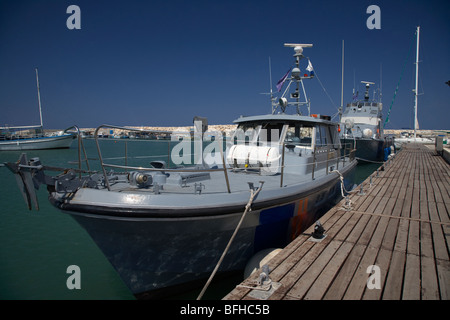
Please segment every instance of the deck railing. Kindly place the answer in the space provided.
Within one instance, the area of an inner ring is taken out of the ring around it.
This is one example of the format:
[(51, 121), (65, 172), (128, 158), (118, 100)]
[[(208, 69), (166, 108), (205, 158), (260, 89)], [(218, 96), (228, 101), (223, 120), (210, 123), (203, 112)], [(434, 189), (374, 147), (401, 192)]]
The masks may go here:
[(222, 171), (224, 174), (225, 181), (227, 188), (228, 193), (231, 192), (225, 160), (223, 153), (222, 148), (220, 148), (222, 164), (223, 164), (223, 168), (211, 169), (210, 168), (194, 169), (186, 167), (173, 169), (167, 168), (141, 167), (136, 167), (124, 165), (120, 165), (108, 164), (104, 162), (100, 148), (98, 137), (98, 133), (101, 128), (119, 129), (120, 130), (131, 131), (145, 133), (164, 133), (168, 134), (173, 133), (168, 131), (163, 131), (140, 129), (125, 127), (110, 125), (102, 125), (96, 128), (94, 133), (94, 137), (96, 144), (100, 163), (104, 177), (105, 185), (110, 192), (111, 189), (110, 184), (108, 178), (107, 179), (106, 167), (114, 168), (118, 168), (130, 170), (154, 171), (175, 172), (209, 172)]
[[(174, 132), (142, 129), (111, 125), (104, 124), (96, 128), (94, 135), (100, 165), (104, 178), (104, 185), (110, 191), (111, 187), (106, 168), (123, 169), (127, 170), (165, 172), (223, 172), (224, 178), (228, 193), (232, 192), (231, 191), (228, 175), (228, 166), (225, 160), (223, 149), (219, 147), (222, 165), (222, 168), (194, 168), (190, 167), (162, 168), (138, 166), (132, 166), (128, 165), (127, 146), (125, 146), (125, 165), (106, 163), (101, 151), (99, 140), (99, 130), (106, 128), (138, 132), (146, 134), (165, 134), (169, 135)], [(312, 149), (310, 144), (288, 142), (284, 142), (281, 146), (280, 173), (280, 187), (283, 187), (285, 168), (286, 146), (288, 145), (290, 149), (297, 146), (303, 147), (311, 152), (313, 156), (313, 163), (304, 164), (312, 166), (311, 173), (312, 181), (315, 177), (318, 166), (326, 165), (326, 174), (330, 174), (330, 162), (336, 165), (336, 171), (345, 166), (346, 161), (350, 162), (355, 159), (355, 150), (350, 143), (342, 145), (338, 148), (332, 145), (316, 145)], [(77, 126), (73, 126), (63, 131), (68, 132), (73, 130), (77, 133), (78, 139), (78, 171), (81, 175), (81, 169), (82, 161), (86, 163), (88, 173), (91, 173), (90, 166), (80, 131)], [(326, 153), (326, 159), (322, 160), (318, 159), (318, 155)], [(169, 165), (170, 163), (170, 140), (164, 140), (169, 142), (168, 149)], [(220, 135), (218, 141), (223, 147), (223, 140)], [(82, 160), (82, 152), (85, 159)], [(305, 152), (301, 149), (300, 152)]]

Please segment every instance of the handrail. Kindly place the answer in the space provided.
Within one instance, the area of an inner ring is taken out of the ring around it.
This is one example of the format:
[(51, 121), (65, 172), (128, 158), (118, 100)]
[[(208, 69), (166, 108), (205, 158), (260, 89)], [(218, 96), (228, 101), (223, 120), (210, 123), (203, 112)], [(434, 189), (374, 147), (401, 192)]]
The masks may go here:
[(141, 167), (137, 167), (121, 165), (108, 164), (104, 163), (104, 167), (117, 168), (123, 169), (140, 170), (150, 171), (169, 172), (209, 172), (222, 171), (224, 170), (220, 168), (214, 169), (192, 169), (196, 167), (182, 167), (174, 169), (160, 168)]
[[(348, 155), (350, 161), (354, 159), (356, 149), (347, 148), (347, 144), (336, 149), (333, 144), (319, 145), (315, 144), (311, 151), (313, 155), (312, 170), (312, 180), (316, 179), (315, 178), (316, 165), (326, 163), (326, 176), (330, 173), (329, 169), (330, 153), (333, 149), (336, 151), (336, 155), (337, 156), (333, 157), (336, 161), (337, 170), (339, 167), (339, 162), (342, 157), (343, 159), (343, 166), (345, 166), (345, 159)], [(284, 186), (283, 185), (284, 177), (284, 172), (285, 164), (284, 166), (285, 151), (286, 141), (281, 145), (282, 149), (281, 162), (280, 183), (280, 187)], [(321, 153), (318, 151), (323, 151), (326, 150), (327, 157), (325, 161), (317, 161), (317, 153)], [(302, 146), (306, 146), (302, 144), (297, 142), (288, 142), (289, 145)], [(341, 157), (341, 151), (344, 150), (344, 153)]]
[(87, 155), (86, 152), (81, 134), (79, 127), (75, 125), (72, 126), (63, 130), (64, 133), (68, 132), (71, 129), (75, 129), (77, 133), (78, 147), (78, 166), (80, 171), (79, 174), (80, 179), (81, 177), (81, 149), (82, 149), (84, 154), (86, 165), (88, 170), (86, 171), (90, 172), (90, 168)]
[(170, 133), (172, 133), (169, 131), (151, 130), (126, 127), (111, 125), (103, 124), (96, 128), (94, 134), (94, 138), (96, 142), (97, 149), (100, 163), (104, 177), (105, 184), (109, 192), (111, 189), (110, 185), (105, 168), (105, 167), (116, 168), (128, 169), (135, 170), (158, 171), (173, 172), (206, 172), (223, 171), (225, 176), (228, 193), (230, 193), (230, 186), (227, 173), (227, 168), (222, 150), (221, 152), (223, 167), (222, 169), (192, 169), (192, 167), (186, 167), (173, 169), (163, 168), (165, 169), (157, 168), (135, 167), (129, 166), (125, 166), (109, 164), (104, 163), (99, 144), (98, 137), (98, 133), (101, 128), (111, 128), (115, 129), (132, 131), (145, 132)]

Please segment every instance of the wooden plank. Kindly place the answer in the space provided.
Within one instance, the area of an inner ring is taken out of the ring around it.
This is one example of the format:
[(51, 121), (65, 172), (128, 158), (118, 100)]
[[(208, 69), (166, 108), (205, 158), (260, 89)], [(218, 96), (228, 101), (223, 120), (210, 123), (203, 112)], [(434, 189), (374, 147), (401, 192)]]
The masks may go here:
[(315, 243), (312, 247), (293, 267), (290, 272), (285, 274), (279, 281), (283, 285), (275, 291), (269, 298), (271, 300), (281, 300), (289, 291), (293, 287), (297, 280), (302, 277), (302, 276), (309, 267), (319, 257), (322, 252), (328, 245), (330, 238), (325, 238), (321, 243)]
[(346, 242), (341, 245), (336, 254), (334, 255), (332, 263), (328, 263), (322, 272), (313, 284), (307, 293), (304, 297), (305, 300), (315, 300), (322, 299), (339, 270), (353, 247), (353, 244)]
[[(297, 299), (301, 299), (306, 293), (323, 269), (330, 261), (333, 256), (341, 245), (343, 243), (339, 241), (331, 241), (316, 260), (313, 262), (291, 289), (287, 293), (287, 295), (293, 298)], [(334, 261), (331, 263), (335, 263)]]
[(419, 234), (420, 228), (419, 222), (415, 221), (410, 221), (409, 226), (408, 243), (407, 252), (414, 255), (419, 256), (420, 254), (420, 250), (419, 246), (420, 242)]
[(376, 259), (374, 264), (380, 268), (380, 281), (381, 285), (380, 289), (375, 288), (370, 290), (367, 286), (362, 297), (363, 300), (380, 300), (382, 292), (385, 285), (385, 282), (390, 262), (392, 251), (381, 248)]
[(405, 219), (401, 219), (398, 226), (397, 235), (394, 247), (395, 252), (396, 251), (404, 252), (406, 253), (408, 241), (409, 220)]
[(433, 258), (422, 256), (421, 259), (421, 273), (422, 283), (421, 281), (422, 287), (421, 296), (422, 300), (435, 300), (439, 299), (439, 289), (437, 277), (436, 270), (435, 262)]
[(371, 265), (375, 265), (375, 260), (378, 253), (379, 248), (367, 247), (361, 260), (358, 265), (347, 289), (343, 297), (344, 300), (359, 300), (362, 296), (367, 285), (367, 282), (369, 275), (367, 272), (367, 268)]
[(365, 246), (355, 244), (336, 277), (330, 286), (323, 298), (325, 300), (330, 300), (342, 299), (343, 295), (344, 295), (348, 285), (352, 279), (353, 275), (359, 264), (359, 262), (365, 250)]
[(403, 291), (402, 299), (407, 300), (420, 300), (421, 292), (420, 293), (421, 288), (420, 279), (421, 274), (420, 273), (420, 257), (416, 255), (407, 253), (406, 257), (405, 272), (405, 276), (403, 284)]
[[(431, 223), (431, 231), (434, 253), (436, 259), (449, 260), (449, 253), (446, 245), (446, 240), (444, 234), (444, 230), (443, 225), (436, 223)], [(439, 216), (437, 212), (436, 203), (431, 202), (428, 203), (428, 207), (430, 215), (430, 219), (433, 221), (439, 221)]]
[(438, 277), (440, 296), (441, 300), (450, 300), (450, 261), (448, 260), (443, 260), (437, 259), (439, 260), (436, 260), (437, 265)]
[(434, 259), (434, 254), (432, 238), (431, 233), (431, 228), (430, 223), (424, 222), (420, 222), (420, 252), (421, 256), (428, 257), (432, 259)]
[(405, 252), (397, 251), (393, 251), (392, 256), (391, 262), (388, 268), (388, 272), (382, 298), (384, 300), (400, 300), (402, 292), (404, 271), (405, 264), (406, 254)]

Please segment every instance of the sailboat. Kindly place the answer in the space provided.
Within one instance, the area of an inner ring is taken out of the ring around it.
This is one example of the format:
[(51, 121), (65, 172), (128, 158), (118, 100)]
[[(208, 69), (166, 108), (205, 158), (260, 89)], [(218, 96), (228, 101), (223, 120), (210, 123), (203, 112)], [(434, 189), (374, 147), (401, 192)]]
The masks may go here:
[(22, 126), (16, 126), (14, 127), (10, 126), (0, 127), (0, 151), (34, 150), (43, 149), (49, 149), (68, 148), (71, 146), (73, 139), (77, 136), (72, 133), (68, 132), (69, 128), (63, 131), (56, 132), (51, 134), (45, 134), (43, 128), (43, 121), (40, 95), (38, 71), (36, 67), (36, 74), (38, 99), (40, 118), (40, 125)]
[(416, 63), (415, 85), (415, 89), (413, 90), (415, 98), (414, 115), (415, 115), (414, 120), (414, 136), (404, 136), (397, 138), (396, 136), (394, 139), (394, 144), (396, 148), (401, 148), (402, 145), (406, 143), (412, 143), (410, 142), (417, 143), (430, 144), (434, 144), (435, 140), (431, 138), (423, 137), (417, 137), (417, 130), (419, 129), (419, 125), (417, 116), (418, 112), (417, 113), (418, 107), (418, 79), (419, 57), (419, 46), (420, 26), (418, 26), (416, 33), (417, 36), (416, 41), (416, 60), (415, 65)]

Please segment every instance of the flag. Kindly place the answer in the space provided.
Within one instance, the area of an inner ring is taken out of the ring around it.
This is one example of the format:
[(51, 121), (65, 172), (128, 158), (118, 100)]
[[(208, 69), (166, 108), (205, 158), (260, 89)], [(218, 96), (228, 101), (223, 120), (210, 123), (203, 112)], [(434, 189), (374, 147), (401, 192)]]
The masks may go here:
[(283, 85), (291, 70), (291, 67), (286, 74), (278, 81), (276, 86), (278, 91), (279, 92), (280, 92)]
[(309, 59), (308, 61), (308, 65), (306, 69), (307, 71), (312, 72), (314, 70), (312, 65)]

